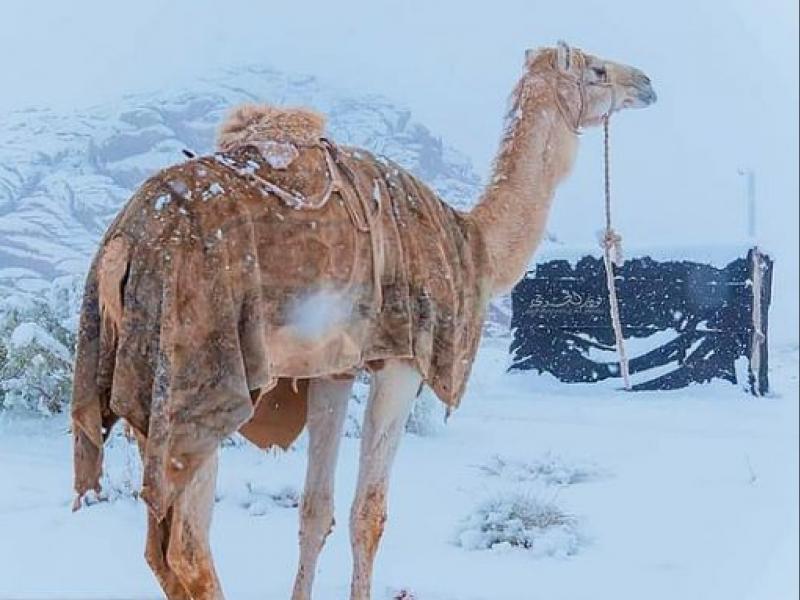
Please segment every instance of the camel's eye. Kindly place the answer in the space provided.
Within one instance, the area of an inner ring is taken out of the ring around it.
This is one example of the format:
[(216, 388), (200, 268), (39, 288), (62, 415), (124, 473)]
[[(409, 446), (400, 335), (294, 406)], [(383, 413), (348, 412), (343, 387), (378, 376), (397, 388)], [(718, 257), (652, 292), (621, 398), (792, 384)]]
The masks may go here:
[(605, 68), (603, 67), (592, 67), (592, 70), (598, 80), (602, 81), (606, 81), (607, 77), (607, 72)]

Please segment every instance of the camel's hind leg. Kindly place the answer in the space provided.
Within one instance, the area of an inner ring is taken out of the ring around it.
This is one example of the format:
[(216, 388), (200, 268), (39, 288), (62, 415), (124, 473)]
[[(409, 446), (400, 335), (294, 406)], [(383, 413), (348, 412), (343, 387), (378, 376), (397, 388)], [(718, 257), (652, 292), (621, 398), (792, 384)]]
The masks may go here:
[(356, 495), (352, 508), (350, 525), (353, 557), (353, 572), (351, 588), (351, 600), (370, 600), (373, 563), (386, 518), (386, 502), (390, 470), (415, 396), (422, 378), (412, 364), (406, 361), (393, 360), (386, 362), (383, 368), (374, 373), (364, 423), (360, 455), (360, 464)]
[[(159, 522), (151, 512), (147, 509), (147, 530), (145, 554), (146, 561), (150, 567), (169, 600), (191, 600), (191, 598), (176, 575), (167, 563), (167, 552), (170, 536), (173, 511), (170, 507), (165, 518)], [(146, 441), (144, 437), (137, 434), (136, 439), (142, 461), (144, 461), (144, 452)]]
[(167, 546), (169, 539), (172, 512), (170, 508), (165, 519), (160, 522), (148, 511), (148, 520), (145, 556), (147, 562), (156, 577), (169, 600), (191, 600), (191, 598), (176, 575), (167, 563)]
[(223, 600), (223, 595), (213, 563), (209, 541), (209, 533), (214, 503), (218, 458), (215, 451), (197, 470), (196, 474), (180, 494), (173, 505), (170, 529), (170, 537), (166, 555), (168, 565), (176, 575), (192, 600)]
[(354, 379), (348, 377), (344, 379), (315, 379), (310, 382), (308, 393), (308, 411), (307, 422), (309, 434), (308, 464), (305, 485), (300, 512), (300, 559), (292, 596), (293, 600), (309, 600), (318, 557), (334, 523), (333, 513), (334, 505), (333, 499), (335, 468), (349, 398)]
[(208, 539), (214, 497), (218, 458), (215, 452), (198, 470), (192, 480), (181, 493), (160, 523), (148, 510), (148, 527), (145, 557), (169, 600), (224, 600), (213, 564)]

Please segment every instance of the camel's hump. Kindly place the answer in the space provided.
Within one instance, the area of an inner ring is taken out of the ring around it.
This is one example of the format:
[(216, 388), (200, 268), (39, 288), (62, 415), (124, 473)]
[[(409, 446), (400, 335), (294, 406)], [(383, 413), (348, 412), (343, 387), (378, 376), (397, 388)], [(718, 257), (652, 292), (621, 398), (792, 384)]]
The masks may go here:
[(281, 107), (265, 104), (242, 104), (232, 109), (219, 128), (217, 140), (217, 149), (223, 151), (230, 151), (240, 146), (262, 142), (285, 142), (303, 145), (316, 143), (325, 135), (325, 116), (308, 108), (290, 107)]

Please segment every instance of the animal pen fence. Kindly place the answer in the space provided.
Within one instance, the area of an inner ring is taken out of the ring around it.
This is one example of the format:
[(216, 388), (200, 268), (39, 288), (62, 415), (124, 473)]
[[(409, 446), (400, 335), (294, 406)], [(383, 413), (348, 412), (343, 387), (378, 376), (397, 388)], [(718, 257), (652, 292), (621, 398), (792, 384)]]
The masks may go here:
[[(718, 378), (745, 386), (752, 394), (763, 395), (769, 391), (767, 337), (773, 261), (755, 247), (721, 268), (711, 264), (686, 260), (658, 261), (646, 256), (628, 260), (615, 271), (623, 333), (628, 351), (633, 390), (668, 390)], [(610, 315), (603, 259), (587, 255), (576, 261), (555, 259), (537, 264), (512, 292), (512, 369), (534, 369), (552, 374), (563, 382), (595, 382), (621, 376)]]

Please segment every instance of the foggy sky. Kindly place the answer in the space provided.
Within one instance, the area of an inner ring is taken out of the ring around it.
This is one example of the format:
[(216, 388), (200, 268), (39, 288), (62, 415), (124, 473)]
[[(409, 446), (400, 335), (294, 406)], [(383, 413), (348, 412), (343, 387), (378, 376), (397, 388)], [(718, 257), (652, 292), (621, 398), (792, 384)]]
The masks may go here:
[[(238, 63), (256, 63), (318, 75), (328, 84), (348, 90), (380, 93), (411, 108), (415, 117), (472, 158), (477, 170), (485, 176), (496, 146), (508, 94), (520, 72), (524, 48), (554, 44), (560, 37), (594, 54), (638, 66), (650, 75), (660, 99), (651, 109), (620, 114), (612, 120), (612, 170), (616, 220), (626, 244), (701, 244), (741, 240), (746, 232), (744, 182), (736, 170), (744, 166), (757, 171), (758, 239), (778, 256), (776, 311), (782, 317), (781, 335), (797, 336), (798, 260), (798, 3), (794, 0), (673, 0), (669, 2), (622, 0), (555, 2), (496, 0), (480, 2), (418, 0), (385, 2), (364, 0), (304, 3), (229, 0), (139, 0), (123, 3), (94, 0), (3, 0), (0, 9), (0, 111), (34, 104), (70, 108), (103, 103), (124, 93), (173, 88), (215, 69)], [(591, 245), (602, 224), (601, 139), (596, 131), (585, 134), (573, 177), (559, 189), (549, 228), (567, 243)]]

